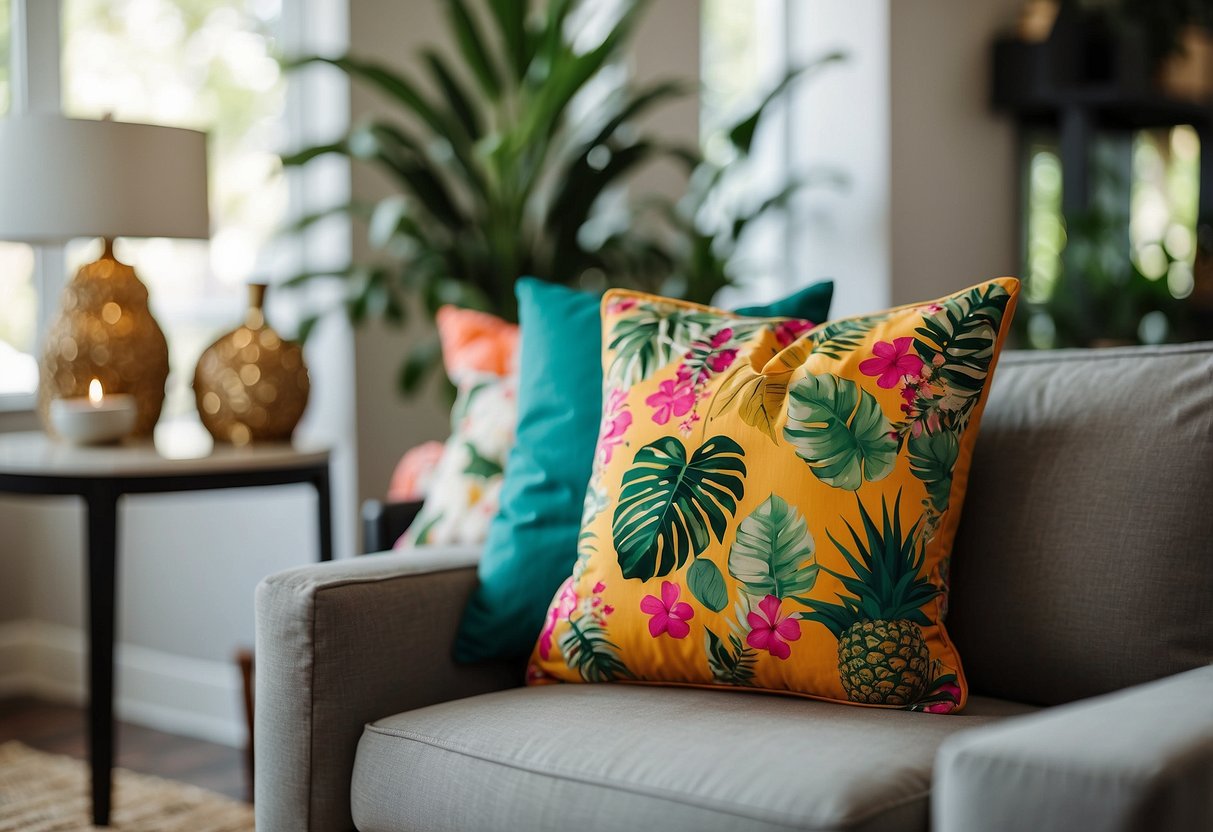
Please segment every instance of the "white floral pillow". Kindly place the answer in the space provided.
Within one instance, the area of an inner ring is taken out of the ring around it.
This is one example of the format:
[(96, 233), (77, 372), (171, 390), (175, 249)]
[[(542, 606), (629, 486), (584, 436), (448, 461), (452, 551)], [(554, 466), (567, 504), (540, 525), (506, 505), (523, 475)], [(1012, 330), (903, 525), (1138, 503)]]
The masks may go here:
[(438, 464), (426, 484), (423, 507), (407, 532), (397, 541), (395, 548), (423, 545), (480, 544), (486, 539), (489, 524), (497, 512), (506, 457), (514, 442), (517, 419), (517, 326), (485, 312), (446, 306), (438, 310), (436, 321), (446, 372), (458, 389), (451, 416), (451, 435), (444, 445)]
[(428, 487), (422, 509), (408, 530), (397, 542), (396, 549), (419, 545), (478, 544), (485, 540), (490, 522), (497, 512), (505, 461), (514, 440), (517, 417), (517, 376), (515, 372), (505, 377), (487, 374), (461, 380), (452, 413), (452, 432)]

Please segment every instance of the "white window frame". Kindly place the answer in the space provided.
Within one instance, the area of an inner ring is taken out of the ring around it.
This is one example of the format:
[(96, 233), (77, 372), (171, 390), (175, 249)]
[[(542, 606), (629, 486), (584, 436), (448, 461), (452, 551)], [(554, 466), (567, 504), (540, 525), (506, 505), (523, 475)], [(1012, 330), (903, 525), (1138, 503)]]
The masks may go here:
[(754, 4), (761, 47), (758, 70), (760, 87), (766, 90), (794, 66), (803, 65), (828, 52), (841, 49), (848, 60), (817, 77), (795, 85), (785, 99), (772, 105), (755, 140), (747, 183), (757, 182), (762, 193), (772, 190), (788, 176), (803, 176), (820, 166), (835, 168), (850, 181), (846, 189), (807, 188), (793, 199), (783, 217), (767, 216), (750, 228), (745, 251), (778, 252), (778, 261), (762, 279), (737, 290), (718, 303), (774, 299), (802, 285), (826, 278), (836, 281), (832, 315), (843, 316), (890, 305), (891, 256), (890, 251), (889, 0), (759, 0)]

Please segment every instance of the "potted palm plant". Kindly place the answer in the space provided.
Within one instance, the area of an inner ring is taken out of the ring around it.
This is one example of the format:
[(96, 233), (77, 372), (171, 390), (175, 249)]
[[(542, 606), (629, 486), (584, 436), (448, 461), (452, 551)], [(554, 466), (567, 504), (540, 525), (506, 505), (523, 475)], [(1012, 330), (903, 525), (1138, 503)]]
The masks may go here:
[[(591, 274), (612, 284), (677, 291), (689, 299), (706, 302), (729, 277), (725, 266), (734, 245), (713, 246), (721, 229), (702, 228), (694, 206), (706, 200), (721, 178), (694, 147), (679, 146), (637, 128), (639, 116), (695, 88), (682, 80), (664, 80), (641, 86), (608, 70), (622, 59), (646, 2), (628, 0), (597, 42), (586, 49), (569, 36), (570, 20), (586, 4), (570, 0), (482, 0), (444, 0), (448, 33), (462, 64), (457, 66), (433, 49), (424, 49), (408, 73), (353, 56), (307, 56), (287, 62), (289, 68), (328, 63), (400, 105), (395, 113), (377, 113), (355, 125), (344, 138), (283, 156), (284, 166), (301, 166), (325, 154), (337, 154), (384, 169), (399, 190), (374, 205), (351, 203), (300, 220), (290, 229), (296, 231), (335, 211), (363, 219), (375, 258), (332, 272), (305, 272), (285, 282), (297, 286), (318, 278), (338, 276), (346, 280), (346, 310), (355, 325), (372, 316), (403, 324), (411, 295), (430, 313), (447, 303), (488, 311), (516, 321), (515, 279), (528, 274), (576, 286)], [(606, 233), (586, 234), (609, 195), (623, 187), (641, 167), (659, 157), (683, 159), (694, 185), (681, 203), (644, 197), (627, 202)], [(417, 346), (402, 365), (401, 388), (411, 390), (437, 359), (436, 342)], [(740, 119), (730, 136), (743, 155), (769, 97)], [(636, 231), (635, 212), (659, 206), (667, 221), (658, 234)], [(736, 238), (753, 216), (782, 206), (786, 194), (744, 209), (742, 221), (728, 225), (727, 233)], [(300, 332), (305, 337), (315, 319), (308, 319)], [(421, 76), (436, 93), (422, 90)]]

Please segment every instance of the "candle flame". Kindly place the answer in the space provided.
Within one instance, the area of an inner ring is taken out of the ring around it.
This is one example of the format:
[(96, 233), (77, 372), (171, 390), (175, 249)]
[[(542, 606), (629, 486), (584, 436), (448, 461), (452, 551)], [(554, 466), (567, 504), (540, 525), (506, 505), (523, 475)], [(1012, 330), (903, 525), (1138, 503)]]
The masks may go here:
[(104, 391), (100, 380), (95, 378), (90, 381), (88, 393), (88, 397), (91, 403), (95, 405), (102, 403)]

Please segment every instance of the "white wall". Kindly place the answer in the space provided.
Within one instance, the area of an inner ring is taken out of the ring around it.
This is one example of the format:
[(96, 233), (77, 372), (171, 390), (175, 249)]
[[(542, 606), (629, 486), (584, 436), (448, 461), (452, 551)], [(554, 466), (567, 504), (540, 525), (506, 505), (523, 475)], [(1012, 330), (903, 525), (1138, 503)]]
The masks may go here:
[[(432, 323), (415, 309), (404, 332), (377, 323), (359, 330), (355, 338), (355, 370), (358, 448), (357, 453), (359, 495), (362, 499), (383, 497), (395, 464), (407, 449), (428, 439), (443, 439), (449, 432), (448, 412), (435, 385), (428, 392), (405, 400), (397, 391), (397, 373), (410, 345), (432, 337)], [(441, 3), (382, 0), (359, 0), (350, 4), (350, 51), (401, 68), (415, 66), (414, 57), (420, 46), (446, 46), (447, 39)], [(352, 180), (354, 200), (372, 201), (393, 192), (385, 176), (364, 165), (354, 167)], [(398, 114), (401, 109), (357, 83), (352, 89), (351, 124), (371, 114)], [(354, 236), (354, 257), (363, 261), (372, 258), (363, 233)]]

